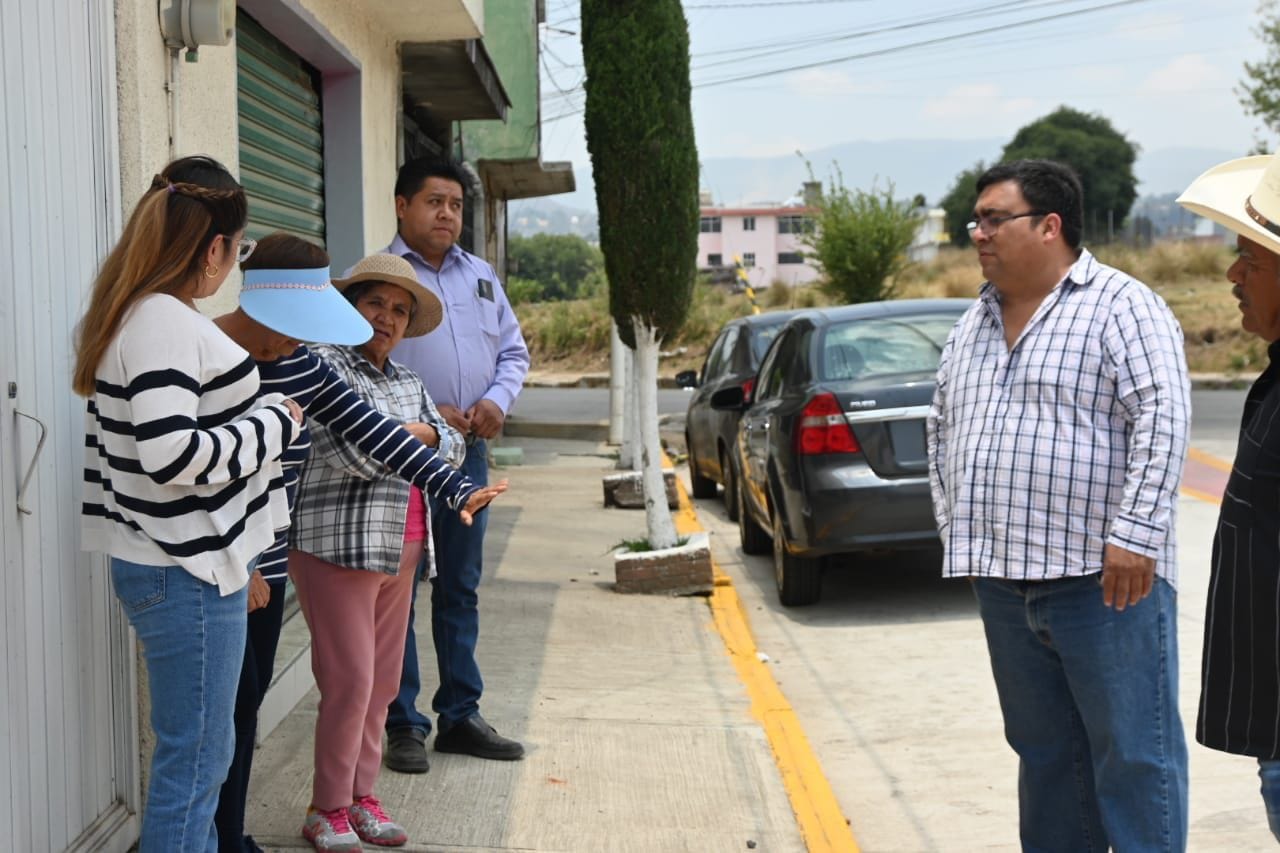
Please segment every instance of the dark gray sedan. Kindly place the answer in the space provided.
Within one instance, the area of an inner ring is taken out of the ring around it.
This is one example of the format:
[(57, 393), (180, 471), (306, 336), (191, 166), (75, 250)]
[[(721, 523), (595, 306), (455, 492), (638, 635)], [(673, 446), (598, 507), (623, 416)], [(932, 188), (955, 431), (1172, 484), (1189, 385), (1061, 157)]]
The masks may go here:
[(749, 396), (762, 358), (784, 323), (799, 312), (792, 310), (765, 313), (732, 320), (723, 327), (709, 350), (701, 372), (686, 371), (676, 375), (676, 384), (692, 390), (686, 417), (686, 439), (693, 497), (698, 498), (716, 497), (718, 483), (723, 485), (724, 505), (731, 521), (737, 519), (736, 472), (733, 450), (740, 411), (714, 410), (710, 404), (711, 395), (724, 388), (738, 386)]
[(780, 601), (787, 606), (811, 604), (820, 598), (822, 573), (831, 556), (870, 551), (939, 547), (939, 540), (931, 506), (925, 445), (925, 419), (934, 390), (937, 365), (945, 339), (971, 300), (898, 300), (807, 311), (793, 318), (778, 334), (762, 362), (749, 399), (740, 388), (726, 388), (712, 395), (711, 406), (742, 413), (736, 444), (738, 519), (742, 547), (747, 554), (773, 552)]

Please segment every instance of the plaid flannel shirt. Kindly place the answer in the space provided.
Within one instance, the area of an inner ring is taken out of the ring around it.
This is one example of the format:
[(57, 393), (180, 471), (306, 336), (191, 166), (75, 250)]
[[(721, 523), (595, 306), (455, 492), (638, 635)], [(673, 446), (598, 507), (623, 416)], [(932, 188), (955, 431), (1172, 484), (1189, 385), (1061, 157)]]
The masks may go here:
[[(403, 545), (410, 488), (397, 474), (333, 432), (322, 423), (311, 422), (313, 452), (302, 472), (289, 546), (340, 566), (396, 574)], [(355, 348), (316, 344), (310, 348), (337, 371), (355, 393), (376, 410), (402, 423), (425, 422), (435, 427), (440, 437), (438, 454), (456, 469), (466, 456), (465, 439), (443, 419), (416, 374), (390, 360), (382, 372)]]
[(1065, 277), (1043, 301), (1012, 348), (1007, 347), (998, 292), (989, 282), (952, 332), (941, 356), (937, 388), (927, 421), (931, 487), (935, 512), (945, 549), (944, 575), (1042, 580), (1101, 572), (1105, 544), (1112, 544), (1155, 559), (1158, 575), (1176, 582), (1175, 502), (1188, 442), (1190, 407), (1188, 378), (1180, 326), (1163, 300), (1140, 282), (1083, 252)]

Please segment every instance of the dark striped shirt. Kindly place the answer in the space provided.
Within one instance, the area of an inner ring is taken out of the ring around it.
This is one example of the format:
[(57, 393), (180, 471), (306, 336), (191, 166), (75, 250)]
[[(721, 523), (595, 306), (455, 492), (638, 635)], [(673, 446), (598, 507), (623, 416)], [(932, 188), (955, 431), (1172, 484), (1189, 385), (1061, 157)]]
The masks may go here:
[[(323, 425), (332, 433), (383, 465), (401, 479), (418, 487), (427, 494), (443, 499), (452, 510), (462, 507), (477, 487), (452, 467), (432, 448), (422, 443), (399, 424), (372, 408), (354, 392), (332, 366), (303, 345), (291, 355), (275, 361), (258, 363), (263, 391), (280, 393), (296, 401), (303, 409), (308, 419)], [(289, 449), (284, 458), (284, 482), (287, 493), (290, 518), (294, 516), (299, 473), (311, 454), (311, 432), (304, 427), (303, 435)], [(288, 533), (285, 529), (275, 540), (257, 566), (266, 580), (278, 583), (286, 581)]]
[(1246, 400), (1237, 452), (1222, 502), (1214, 542), (1206, 610), (1199, 713), (1196, 728), (1197, 740), (1210, 748), (1272, 760), (1280, 759), (1280, 342), (1269, 346), (1270, 364), (1252, 387)]
[(82, 546), (145, 565), (177, 565), (226, 594), (239, 590), (248, 580), (247, 567), (289, 523), (280, 454), (299, 430), (278, 394), (262, 394), (254, 361), (207, 318), (169, 295), (145, 296), (131, 309), (98, 366), (95, 394), (87, 401)]

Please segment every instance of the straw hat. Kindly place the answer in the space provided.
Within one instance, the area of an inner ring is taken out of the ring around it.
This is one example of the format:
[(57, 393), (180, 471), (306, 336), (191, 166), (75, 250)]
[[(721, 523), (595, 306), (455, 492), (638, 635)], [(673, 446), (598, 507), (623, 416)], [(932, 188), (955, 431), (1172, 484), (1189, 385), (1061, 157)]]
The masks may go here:
[(333, 285), (340, 291), (344, 291), (353, 284), (364, 281), (389, 283), (400, 287), (410, 293), (418, 306), (405, 332), (405, 337), (415, 337), (425, 335), (439, 325), (443, 316), (442, 304), (435, 294), (419, 282), (411, 264), (403, 258), (392, 254), (381, 253), (365, 257), (349, 270), (347, 276), (333, 281)]
[(1197, 178), (1177, 200), (1183, 207), (1259, 244), (1280, 256), (1280, 159), (1272, 155), (1260, 155), (1231, 160), (1210, 169)]
[(330, 271), (328, 267), (305, 269), (255, 269), (245, 271), (239, 298), (239, 305), (249, 317), (277, 333), (302, 341), (348, 345), (361, 345), (372, 337), (373, 329), (365, 319), (330, 283)]

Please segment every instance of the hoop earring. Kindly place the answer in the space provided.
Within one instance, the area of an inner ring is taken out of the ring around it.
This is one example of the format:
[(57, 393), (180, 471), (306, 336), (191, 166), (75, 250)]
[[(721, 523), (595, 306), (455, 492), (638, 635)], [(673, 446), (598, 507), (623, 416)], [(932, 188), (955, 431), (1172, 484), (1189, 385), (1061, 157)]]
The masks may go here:
[(219, 268), (216, 264), (211, 267), (207, 264), (204, 269), (204, 276), (211, 279), (216, 277), (219, 273)]

